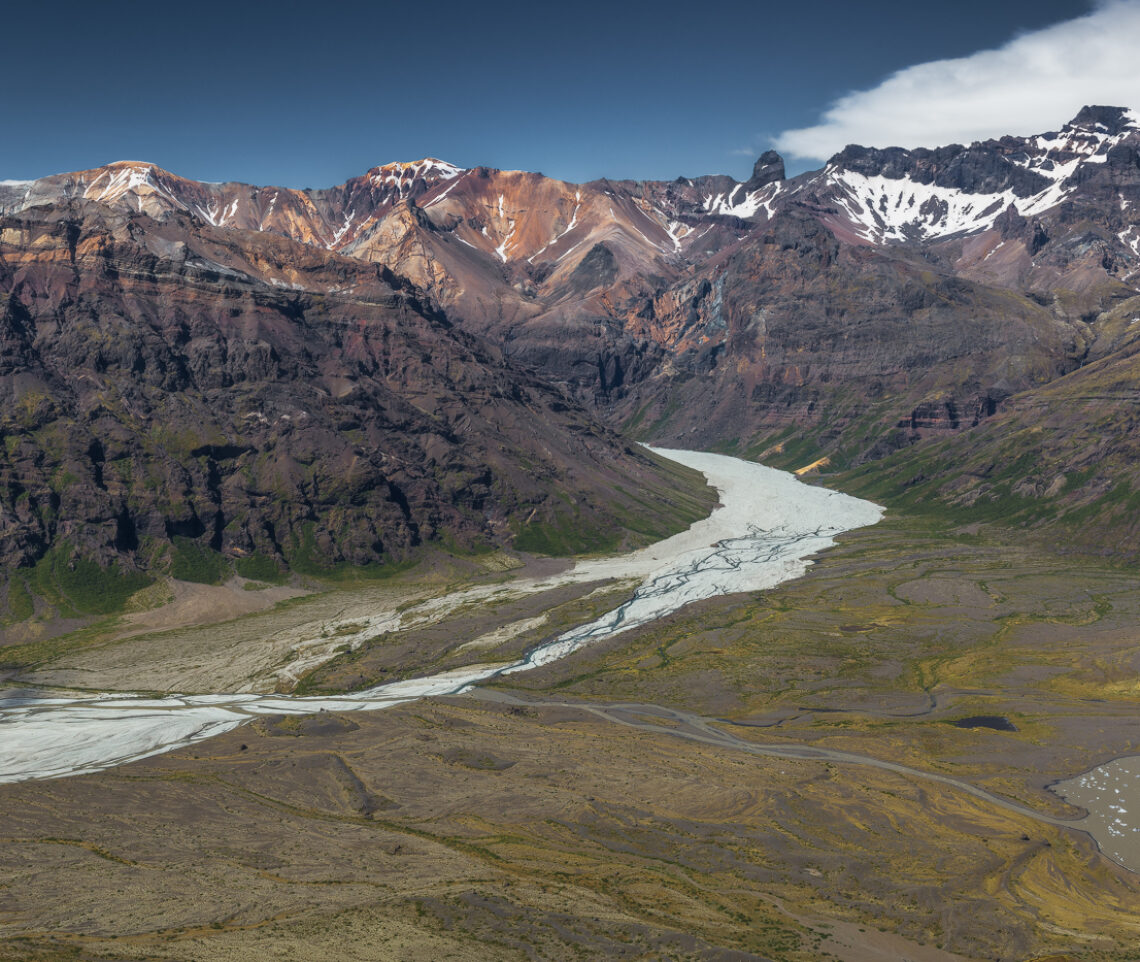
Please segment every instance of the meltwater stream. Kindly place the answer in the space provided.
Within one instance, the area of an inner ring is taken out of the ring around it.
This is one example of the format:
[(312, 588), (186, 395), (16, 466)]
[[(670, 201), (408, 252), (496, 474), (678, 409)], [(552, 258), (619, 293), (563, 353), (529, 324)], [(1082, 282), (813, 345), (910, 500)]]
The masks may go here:
[[(832, 545), (835, 534), (877, 522), (883, 513), (878, 505), (804, 483), (789, 474), (726, 456), (692, 452), (656, 450), (658, 454), (703, 472), (719, 493), (721, 504), (709, 517), (672, 538), (624, 556), (586, 561), (557, 576), (513, 585), (528, 591), (545, 591), (563, 584), (636, 578), (642, 581), (629, 601), (592, 622), (569, 631), (511, 663), (473, 665), (422, 678), (404, 680), (341, 696), (300, 697), (254, 694), (208, 694), (147, 697), (121, 694), (42, 698), (18, 695), (0, 701), (0, 782), (60, 777), (97, 771), (196, 743), (268, 714), (300, 715), (326, 711), (377, 710), (425, 697), (459, 693), (481, 681), (553, 662), (592, 642), (644, 624), (700, 599), (769, 587), (803, 574), (810, 555)], [(466, 589), (465, 598), (479, 589)]]

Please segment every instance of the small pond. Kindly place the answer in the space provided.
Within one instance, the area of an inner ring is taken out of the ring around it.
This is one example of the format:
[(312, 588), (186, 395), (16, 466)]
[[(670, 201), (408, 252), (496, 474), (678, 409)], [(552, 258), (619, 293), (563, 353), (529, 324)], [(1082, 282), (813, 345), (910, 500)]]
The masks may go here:
[(980, 728), (985, 728), (999, 731), (1014, 732), (1018, 730), (1009, 719), (1003, 716), (989, 715), (978, 715), (953, 720), (949, 722), (956, 727), (965, 729)]

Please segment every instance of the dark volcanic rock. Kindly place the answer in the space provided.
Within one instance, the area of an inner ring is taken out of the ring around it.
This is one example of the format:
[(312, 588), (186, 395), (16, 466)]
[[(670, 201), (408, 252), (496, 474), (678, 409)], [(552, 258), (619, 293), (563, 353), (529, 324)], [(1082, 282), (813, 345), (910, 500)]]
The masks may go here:
[(890, 179), (907, 178), (918, 184), (931, 185), (972, 193), (998, 193), (1008, 189), (1021, 198), (1046, 190), (1050, 182), (1044, 175), (1021, 166), (1006, 156), (998, 144), (990, 142), (967, 147), (957, 144), (930, 150), (926, 149), (906, 150), (899, 148), (877, 149), (851, 145), (832, 159), (832, 163), (865, 176), (880, 176)]
[(585, 258), (579, 263), (570, 277), (569, 286), (579, 293), (584, 293), (597, 288), (610, 286), (617, 277), (619, 269), (612, 251), (603, 244), (599, 243), (590, 249)]
[(746, 190), (750, 191), (757, 190), (771, 183), (783, 181), (786, 176), (783, 158), (776, 151), (767, 151), (761, 155), (755, 163), (752, 176), (746, 185)]

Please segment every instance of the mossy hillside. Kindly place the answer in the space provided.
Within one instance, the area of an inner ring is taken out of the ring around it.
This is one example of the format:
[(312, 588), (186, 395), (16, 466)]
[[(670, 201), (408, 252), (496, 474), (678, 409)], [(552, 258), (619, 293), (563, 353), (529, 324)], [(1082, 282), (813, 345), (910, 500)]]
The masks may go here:
[(38, 596), (66, 616), (74, 614), (109, 614), (122, 610), (131, 595), (153, 583), (153, 576), (125, 568), (116, 561), (108, 565), (101, 565), (80, 554), (68, 542), (59, 542), (31, 569), (18, 569), (9, 582), (22, 582), (28, 592)]
[(13, 625), (31, 618), (35, 612), (35, 605), (33, 597), (28, 587), (27, 575), (18, 571), (10, 573), (6, 583), (0, 589), (3, 593), (0, 608), (0, 625)]
[[(345, 561), (332, 562), (321, 550), (317, 542), (316, 525), (312, 522), (303, 522), (299, 528), (290, 532), (284, 563), (288, 570), (305, 577), (335, 584), (388, 578), (415, 567), (426, 553), (426, 549), (410, 552), (408, 557), (393, 558), (389, 561), (355, 565)], [(263, 561), (258, 567), (268, 567)]]
[(254, 581), (272, 584), (282, 584), (287, 580), (288, 574), (275, 559), (261, 553), (255, 553), (235, 559), (234, 564), (235, 571), (242, 577)]
[[(37, 599), (54, 616), (71, 617), (111, 614), (122, 611), (133, 593), (154, 582), (156, 574), (164, 572), (181, 581), (219, 586), (234, 574), (263, 583), (282, 584), (294, 575), (332, 585), (387, 579), (416, 567), (426, 555), (438, 553), (437, 546), (427, 546), (386, 562), (361, 565), (328, 561), (319, 546), (316, 525), (307, 521), (289, 534), (284, 560), (260, 553), (231, 559), (210, 547), (205, 539), (174, 535), (168, 543), (156, 542), (142, 546), (143, 553), (156, 559), (145, 571), (134, 571), (117, 561), (105, 566), (88, 559), (67, 543), (58, 545), (34, 568), (20, 569), (9, 579), (6, 623), (13, 624), (33, 617)], [(657, 464), (660, 482), (648, 487), (617, 485), (615, 502), (589, 514), (603, 519), (601, 524), (586, 523), (581, 504), (575, 504), (564, 491), (550, 500), (557, 503), (529, 523), (514, 523), (516, 550), (556, 556), (614, 551), (664, 538), (707, 515), (716, 497), (699, 473), (650, 454)], [(439, 540), (456, 558), (485, 556), (495, 546), (485, 543), (459, 543), (442, 533)]]
[(515, 520), (511, 525), (516, 550), (552, 556), (611, 552), (640, 546), (669, 537), (708, 515), (715, 503), (716, 493), (699, 472), (648, 452), (644, 452), (657, 464), (656, 480), (642, 485), (628, 476), (614, 484), (614, 497), (606, 505), (593, 505), (591, 514), (601, 521), (587, 523), (583, 505), (560, 489), (529, 517)]
[(210, 585), (218, 585), (225, 581), (232, 573), (231, 563), (221, 553), (213, 550), (199, 542), (185, 537), (175, 536), (172, 540), (170, 571), (171, 576), (180, 580)]
[(860, 433), (866, 424), (848, 427), (840, 451), (831, 454), (829, 485), (953, 526), (980, 523), (1003, 525), (1025, 531), (1044, 543), (1065, 550), (1129, 561), (1140, 554), (1140, 423), (1135, 401), (1135, 385), (1140, 382), (1140, 334), (1132, 325), (1139, 299), (1133, 298), (1101, 316), (1090, 330), (1107, 355), (1009, 400), (1002, 411), (973, 427), (950, 435), (901, 431), (896, 439), (885, 438), (881, 458), (874, 460), (845, 458), (843, 448), (858, 450), (845, 437)]
[[(1088, 427), (1075, 433), (1050, 422), (1050, 408), (1014, 413), (961, 435), (915, 444), (877, 462), (864, 464), (829, 477), (826, 482), (848, 492), (950, 525), (985, 523), (1024, 530), (1047, 544), (1064, 549), (1127, 561), (1140, 553), (1140, 426), (1133, 411), (1089, 403), (1087, 407), (1102, 407), (1097, 418), (1090, 409)], [(1075, 404), (1057, 401), (1072, 414)]]

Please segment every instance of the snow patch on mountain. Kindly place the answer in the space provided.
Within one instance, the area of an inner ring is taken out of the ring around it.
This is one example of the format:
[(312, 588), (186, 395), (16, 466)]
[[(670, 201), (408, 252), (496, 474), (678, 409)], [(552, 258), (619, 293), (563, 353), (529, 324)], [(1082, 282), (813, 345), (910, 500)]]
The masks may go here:
[[(1128, 140), (1135, 140), (1140, 118), (1135, 112), (1127, 111), (1113, 131), (1102, 123), (1072, 123), (1058, 131), (1026, 138), (1020, 150), (1006, 140), (993, 144), (1007, 162), (1037, 174), (1049, 185), (1034, 194), (1018, 197), (1012, 188), (998, 192), (974, 193), (933, 184), (921, 184), (907, 175), (900, 178), (859, 174), (833, 163), (821, 173), (826, 199), (843, 211), (857, 235), (872, 243), (937, 239), (962, 234), (976, 233), (991, 228), (997, 217), (1011, 205), (1023, 217), (1037, 216), (1059, 205), (1078, 188), (1085, 165), (1104, 165), (1114, 147)], [(1128, 201), (1120, 194), (1121, 211), (1127, 210)]]
[(453, 178), (444, 178), (452, 181), (446, 189), (424, 205), (424, 209), (432, 206), (443, 200), (454, 188), (460, 182), (459, 177), (462, 175), (457, 175)]
[(780, 191), (780, 183), (772, 183), (756, 191), (739, 194), (745, 185), (739, 183), (727, 194), (706, 195), (702, 207), (703, 211), (708, 214), (730, 216), (746, 219), (752, 218), (763, 208), (771, 218), (772, 214), (771, 203)]
[(344, 215), (344, 223), (335, 231), (332, 239), (328, 246), (333, 249), (349, 230), (356, 218), (356, 211), (352, 210)]
[(1117, 235), (1119, 240), (1131, 250), (1133, 254), (1140, 256), (1140, 226), (1134, 225), (1121, 232)]
[(204, 219), (214, 227), (224, 227), (227, 221), (232, 219), (236, 213), (239, 202), (236, 198), (230, 205), (224, 205), (217, 201), (213, 201), (205, 208), (195, 204), (195, 211)]
[(1066, 162), (1061, 174), (1044, 190), (1026, 197), (1018, 197), (1012, 188), (1000, 192), (970, 193), (958, 189), (919, 183), (909, 178), (891, 178), (880, 175), (868, 176), (830, 165), (825, 171), (825, 184), (829, 189), (828, 200), (842, 211), (856, 233), (869, 242), (876, 243), (939, 239), (960, 234), (976, 233), (991, 228), (999, 215), (1011, 205), (1021, 216), (1036, 216), (1058, 205), (1077, 188), (1070, 180), (1078, 165), (1091, 159)]
[(755, 217), (760, 211), (764, 211), (770, 220), (774, 214), (772, 203), (783, 188), (781, 181), (774, 181), (757, 190), (739, 192), (744, 188), (744, 184), (738, 184), (725, 194), (708, 194), (701, 205), (701, 210), (707, 214), (724, 215), (724, 217), (737, 217), (747, 220)]
[(868, 176), (829, 165), (825, 172), (825, 183), (831, 190), (830, 199), (846, 216), (857, 234), (870, 242), (903, 241), (915, 237), (931, 238), (984, 229), (1016, 198), (1011, 189), (998, 194), (968, 194), (955, 189), (917, 183), (907, 178), (892, 179), (881, 175)]
[(266, 220), (273, 216), (279, 194), (279, 191), (275, 191), (270, 201), (268, 208), (262, 216), (259, 222), (259, 230), (264, 230)]
[(1106, 163), (1109, 150), (1126, 139), (1135, 135), (1135, 114), (1128, 113), (1129, 125), (1119, 133), (1112, 136), (1102, 124), (1096, 124), (1091, 127), (1078, 127), (1068, 126), (1059, 132), (1041, 135), (1028, 139), (1028, 144), (1035, 148), (1033, 152), (1008, 157), (1010, 161), (1029, 170), (1055, 181), (1070, 178), (1083, 163)]
[[(495, 253), (504, 264), (508, 261), (507, 248), (514, 236), (515, 230), (515, 220), (506, 216), (504, 208), (505, 200), (505, 195), (500, 193), (497, 203), (497, 213), (500, 221), (507, 220), (507, 230), (501, 242), (495, 249)], [(485, 227), (483, 233), (489, 237)]]

